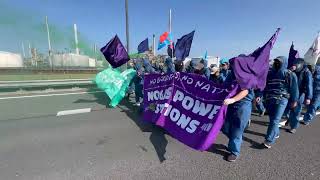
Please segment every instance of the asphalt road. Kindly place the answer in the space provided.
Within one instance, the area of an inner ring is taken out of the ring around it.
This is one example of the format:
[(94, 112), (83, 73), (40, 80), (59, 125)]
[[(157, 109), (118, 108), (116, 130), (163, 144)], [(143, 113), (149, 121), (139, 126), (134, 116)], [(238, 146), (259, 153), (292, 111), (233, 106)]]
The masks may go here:
[[(299, 179), (320, 179), (320, 119), (316, 119), (309, 127), (301, 125), (296, 134), (292, 135), (282, 130), (278, 141), (270, 150), (259, 150), (259, 145), (264, 139), (264, 135), (267, 129), (267, 116), (263, 117), (252, 116), (252, 125), (245, 134), (240, 158), (234, 163), (230, 163), (223, 160), (226, 153), (225, 146), (227, 139), (222, 133), (218, 138), (215, 145), (207, 152), (199, 152), (191, 149), (167, 135), (160, 129), (142, 121), (136, 109), (132, 104), (125, 101), (117, 108), (111, 109), (106, 107), (107, 100), (103, 93), (96, 93), (92, 94), (81, 94), (61, 96), (27, 98), (19, 99), (0, 99), (0, 179), (7, 180), (15, 179), (28, 180), (53, 180), (130, 179), (140, 180), (147, 179), (201, 179), (205, 180), (212, 179), (257, 179), (262, 180)], [(81, 108), (93, 108), (94, 112), (66, 116), (56, 117), (57, 111), (76, 109)]]

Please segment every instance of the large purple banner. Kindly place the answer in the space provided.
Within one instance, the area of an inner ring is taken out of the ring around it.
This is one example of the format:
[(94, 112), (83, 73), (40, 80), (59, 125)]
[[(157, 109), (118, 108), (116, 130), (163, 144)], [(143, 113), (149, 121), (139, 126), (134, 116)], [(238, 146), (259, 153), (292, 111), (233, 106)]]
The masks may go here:
[(175, 73), (173, 74), (167, 74), (163, 75), (159, 74), (150, 74), (145, 76), (144, 83), (144, 120), (151, 122), (166, 129), (172, 136), (188, 146), (201, 151), (207, 150), (214, 142), (223, 124), (226, 114), (227, 106), (223, 105), (223, 100), (228, 97), (232, 97), (237, 91), (237, 86), (228, 86), (215, 84), (208, 80), (198, 75), (183, 73)]

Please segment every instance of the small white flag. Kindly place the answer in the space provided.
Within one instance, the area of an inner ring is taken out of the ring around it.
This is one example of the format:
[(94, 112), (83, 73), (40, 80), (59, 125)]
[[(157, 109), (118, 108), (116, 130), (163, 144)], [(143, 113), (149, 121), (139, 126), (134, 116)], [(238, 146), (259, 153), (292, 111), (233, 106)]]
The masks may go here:
[(312, 45), (309, 49), (304, 56), (304, 59), (306, 63), (311, 65), (315, 65), (320, 57), (320, 32), (317, 37), (314, 41)]

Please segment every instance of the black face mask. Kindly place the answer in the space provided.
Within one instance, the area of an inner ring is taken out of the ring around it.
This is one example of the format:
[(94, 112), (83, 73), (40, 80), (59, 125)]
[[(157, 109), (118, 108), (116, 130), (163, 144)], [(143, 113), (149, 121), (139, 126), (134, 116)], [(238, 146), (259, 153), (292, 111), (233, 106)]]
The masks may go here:
[(296, 68), (295, 72), (298, 72), (299, 74), (300, 70), (301, 72), (304, 66), (304, 62), (302, 58), (297, 58), (293, 63), (294, 66), (295, 64)]
[(315, 66), (311, 65), (307, 65), (307, 68), (311, 71), (312, 75), (315, 71)]
[(282, 66), (281, 62), (277, 61), (274, 61), (273, 66), (274, 69), (276, 70), (280, 70)]

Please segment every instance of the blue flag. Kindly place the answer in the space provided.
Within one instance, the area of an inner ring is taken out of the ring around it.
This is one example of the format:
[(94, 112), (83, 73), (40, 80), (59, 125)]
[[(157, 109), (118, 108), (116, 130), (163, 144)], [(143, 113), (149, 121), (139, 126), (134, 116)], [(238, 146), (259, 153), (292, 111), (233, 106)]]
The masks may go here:
[(204, 57), (202, 58), (205, 60), (209, 59), (208, 58), (208, 54), (206, 50)]
[(192, 31), (192, 32), (183, 36), (179, 39), (177, 41), (175, 48), (175, 55), (178, 61), (179, 60), (185, 60), (185, 58), (189, 56), (189, 54), (191, 47), (195, 31)]
[(147, 37), (145, 40), (141, 42), (138, 46), (138, 53), (143, 53), (149, 50), (149, 46), (148, 39)]

